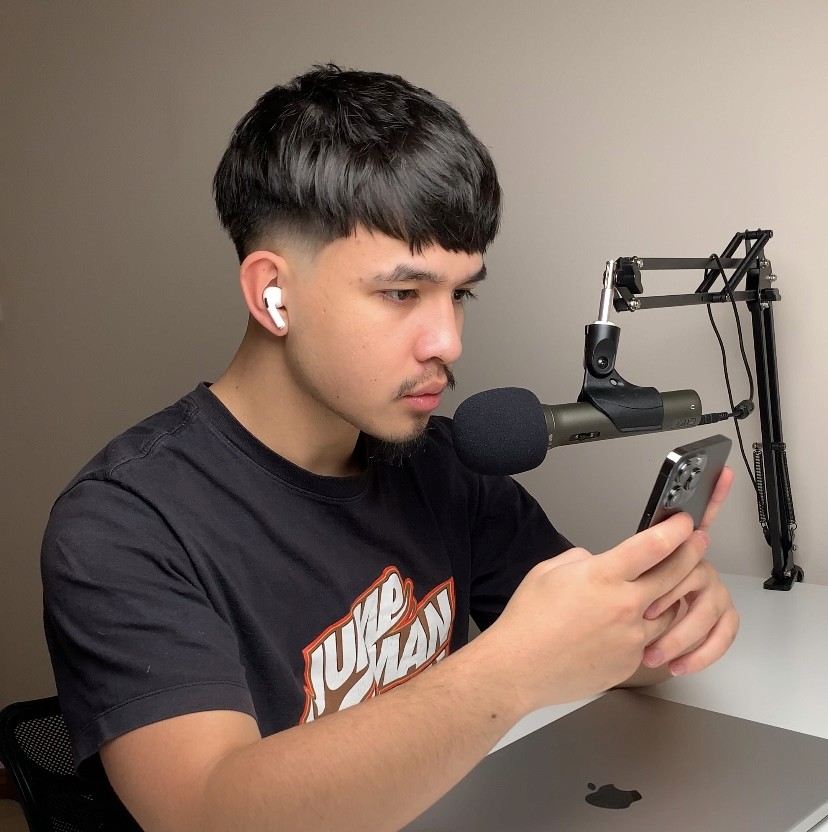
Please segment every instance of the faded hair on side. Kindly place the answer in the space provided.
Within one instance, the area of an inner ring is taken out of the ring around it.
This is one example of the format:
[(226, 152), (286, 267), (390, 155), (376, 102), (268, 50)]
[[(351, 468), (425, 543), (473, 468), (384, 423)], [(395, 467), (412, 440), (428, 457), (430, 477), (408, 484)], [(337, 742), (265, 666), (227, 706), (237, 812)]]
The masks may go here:
[(265, 93), (237, 125), (213, 179), (213, 191), (220, 220), (232, 239), (240, 260), (272, 240), (296, 240), (317, 248), (353, 233), (358, 225), (406, 242), (413, 253), (435, 244), (454, 252), (483, 253), (498, 232), (502, 194), (491, 155), (452, 106), (396, 75), (343, 69), (328, 63)]

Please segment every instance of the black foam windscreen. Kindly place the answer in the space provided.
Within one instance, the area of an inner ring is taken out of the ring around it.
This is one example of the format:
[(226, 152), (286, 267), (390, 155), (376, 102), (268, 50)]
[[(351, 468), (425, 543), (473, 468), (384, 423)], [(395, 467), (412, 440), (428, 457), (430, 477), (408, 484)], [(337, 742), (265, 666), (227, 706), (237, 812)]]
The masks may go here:
[(453, 433), (455, 449), (461, 461), (473, 471), (486, 474), (513, 474), (530, 470), (540, 465), (546, 456), (548, 444), (548, 432), (542, 405), (533, 392), (521, 388), (509, 387), (490, 390), (476, 394), (462, 402), (457, 409), (453, 419)]

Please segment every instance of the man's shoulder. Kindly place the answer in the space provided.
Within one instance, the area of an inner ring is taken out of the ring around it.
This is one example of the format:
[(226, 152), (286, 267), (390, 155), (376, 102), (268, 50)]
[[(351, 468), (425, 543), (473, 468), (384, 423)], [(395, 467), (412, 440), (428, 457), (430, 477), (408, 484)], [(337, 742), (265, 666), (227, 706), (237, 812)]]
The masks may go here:
[(156, 454), (161, 453), (168, 444), (181, 438), (193, 421), (199, 410), (197, 403), (190, 393), (176, 402), (134, 424), (110, 440), (86, 463), (67, 485), (62, 494), (66, 493), (82, 482), (91, 480), (100, 481), (117, 480), (120, 475)]

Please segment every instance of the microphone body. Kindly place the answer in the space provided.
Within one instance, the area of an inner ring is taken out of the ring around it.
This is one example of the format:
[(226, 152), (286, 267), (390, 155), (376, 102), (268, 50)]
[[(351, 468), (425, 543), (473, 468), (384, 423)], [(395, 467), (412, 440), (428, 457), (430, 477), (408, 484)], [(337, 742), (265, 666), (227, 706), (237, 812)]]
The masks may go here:
[(582, 402), (554, 405), (540, 405), (547, 425), (548, 437), (547, 449), (560, 446), (637, 434), (695, 427), (700, 423), (702, 414), (701, 402), (697, 392), (689, 390), (661, 392), (663, 407), (663, 419), (660, 426), (641, 430), (619, 430), (606, 415), (589, 403)]
[(602, 412), (587, 402), (548, 405), (542, 404), (531, 391), (520, 388), (499, 388), (477, 394), (462, 402), (455, 413), (452, 427), (455, 449), (461, 461), (470, 469), (484, 474), (515, 474), (530, 470), (541, 464), (550, 448), (633, 435), (693, 427), (700, 424), (702, 416), (701, 400), (694, 390), (669, 391), (662, 393), (663, 413), (660, 424), (641, 429), (621, 430)]

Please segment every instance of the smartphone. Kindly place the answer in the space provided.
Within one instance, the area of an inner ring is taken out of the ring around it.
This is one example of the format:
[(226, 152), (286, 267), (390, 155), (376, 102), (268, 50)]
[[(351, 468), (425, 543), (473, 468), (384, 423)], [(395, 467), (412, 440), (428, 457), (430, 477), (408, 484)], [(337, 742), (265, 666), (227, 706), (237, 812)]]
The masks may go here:
[(687, 512), (693, 517), (695, 529), (700, 526), (708, 503), (728, 456), (732, 443), (728, 437), (719, 434), (675, 448), (665, 458), (637, 530), (639, 532), (678, 512)]

